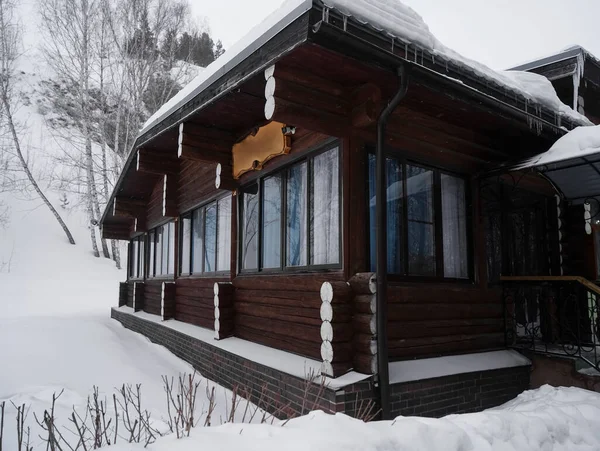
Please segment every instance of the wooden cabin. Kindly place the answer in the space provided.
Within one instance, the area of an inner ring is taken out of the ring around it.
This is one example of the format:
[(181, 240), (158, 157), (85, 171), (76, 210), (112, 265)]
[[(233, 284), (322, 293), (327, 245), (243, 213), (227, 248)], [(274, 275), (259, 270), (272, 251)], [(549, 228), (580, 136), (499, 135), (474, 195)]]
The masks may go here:
[[(561, 256), (555, 187), (536, 173), (488, 175), (503, 164), (546, 151), (566, 131), (584, 123), (538, 104), (455, 63), (378, 30), (316, 0), (303, 0), (270, 18), (267, 31), (203, 76), (202, 80), (167, 104), (143, 129), (130, 155), (102, 219), (103, 237), (129, 241), (129, 278), (120, 285), (119, 304), (111, 316), (193, 363), (204, 375), (228, 387), (246, 386), (255, 398), (266, 392), (270, 409), (284, 415), (300, 413), (307, 367), (326, 377), (318, 408), (356, 415), (363, 400), (374, 402), (386, 415), (437, 415), (474, 411), (502, 403), (529, 387), (530, 361), (510, 349), (501, 275), (560, 275)], [(385, 275), (377, 278), (377, 234), (386, 238)], [(377, 229), (377, 199), (384, 199), (386, 218)], [(377, 150), (382, 156), (385, 177), (377, 178)], [(390, 113), (384, 128), (381, 120), (384, 109)]]

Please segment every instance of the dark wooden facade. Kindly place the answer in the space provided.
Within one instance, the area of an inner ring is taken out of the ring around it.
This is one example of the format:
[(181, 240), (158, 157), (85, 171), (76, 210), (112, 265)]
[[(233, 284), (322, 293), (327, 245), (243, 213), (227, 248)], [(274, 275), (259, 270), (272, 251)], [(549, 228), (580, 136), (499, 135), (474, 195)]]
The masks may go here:
[[(218, 87), (209, 89), (138, 140), (138, 165), (132, 156), (110, 202), (132, 206), (124, 210), (109, 208), (103, 219), (104, 236), (127, 240), (169, 221), (175, 220), (175, 269), (172, 275), (132, 279), (123, 286), (120, 303), (157, 315), (215, 330), (215, 339), (233, 336), (330, 363), (329, 374), (337, 376), (351, 369), (369, 373), (376, 371), (375, 293), (370, 284), (368, 181), (368, 156), (375, 146), (377, 118), (400, 84), (392, 66), (408, 62), (410, 55), (400, 47), (392, 57), (379, 52), (365, 53), (365, 42), (378, 43), (372, 36), (347, 42), (349, 30), (338, 40), (324, 39), (339, 22), (321, 23), (321, 32), (309, 31), (321, 14), (311, 10), (287, 28), (250, 62), (244, 62), (229, 83), (229, 91)], [(533, 117), (518, 105), (497, 104), (460, 84), (415, 65), (411, 71), (408, 92), (389, 120), (386, 137), (390, 156), (459, 175), (467, 184), (468, 276), (461, 281), (438, 278), (390, 276), (388, 291), (388, 339), (390, 360), (412, 359), (503, 348), (505, 344), (503, 303), (500, 288), (488, 271), (496, 250), (508, 246), (506, 236), (498, 248), (490, 247), (489, 206), (498, 200), (483, 194), (492, 182), (502, 187), (504, 205), (518, 203), (518, 193), (530, 191), (555, 206), (554, 191), (543, 181), (531, 176), (520, 178), (517, 192), (514, 179), (485, 179), (482, 174), (501, 163), (545, 151), (564, 131), (548, 121), (549, 112)], [(248, 273), (240, 270), (240, 190), (263, 176), (277, 172), (333, 143), (339, 147), (341, 234), (340, 264), (325, 268)], [(181, 215), (226, 195), (232, 195), (230, 270), (212, 274), (180, 276)], [(272, 120), (296, 127), (289, 151), (234, 180), (232, 172), (232, 147)], [(561, 259), (558, 243), (548, 239), (543, 258)], [(558, 237), (556, 217), (544, 224), (543, 235)], [(217, 166), (222, 169), (222, 185), (215, 187)], [(496, 216), (507, 225), (506, 208), (502, 207)], [(184, 130), (193, 130), (197, 139), (190, 138)], [(185, 147), (178, 158), (178, 144), (182, 142)], [(140, 300), (134, 303), (134, 283)], [(330, 292), (323, 297), (324, 282)], [(183, 133), (176, 127), (184, 123)]]

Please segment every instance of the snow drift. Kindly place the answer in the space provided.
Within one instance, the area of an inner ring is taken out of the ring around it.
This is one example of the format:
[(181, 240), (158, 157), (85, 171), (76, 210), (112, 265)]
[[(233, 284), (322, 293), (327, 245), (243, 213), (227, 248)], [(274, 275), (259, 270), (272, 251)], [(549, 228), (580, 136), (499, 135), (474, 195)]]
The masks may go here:
[[(274, 425), (257, 425), (229, 424), (213, 428), (196, 428), (189, 439), (178, 440), (168, 437), (158, 441), (146, 449), (153, 451), (189, 451), (201, 449), (228, 451), (248, 450), (265, 451), (293, 450), (356, 451), (524, 451), (542, 450), (547, 451), (572, 451), (600, 449), (600, 394), (574, 388), (556, 388), (545, 386), (537, 390), (525, 392), (515, 400), (497, 408), (474, 414), (453, 415), (440, 419), (409, 417), (399, 417), (393, 421), (365, 423), (341, 414), (329, 415), (319, 412), (313, 412), (303, 417)], [(142, 449), (142, 446), (115, 446), (114, 451)]]

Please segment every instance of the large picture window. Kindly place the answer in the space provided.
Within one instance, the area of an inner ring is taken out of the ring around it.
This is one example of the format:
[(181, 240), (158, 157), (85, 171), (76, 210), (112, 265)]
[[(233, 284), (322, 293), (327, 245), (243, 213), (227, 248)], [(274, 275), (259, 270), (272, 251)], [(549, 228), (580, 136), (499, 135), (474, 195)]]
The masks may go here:
[(150, 231), (148, 235), (148, 240), (149, 256), (148, 260), (149, 264), (148, 273), (148, 277), (161, 277), (174, 275), (175, 271), (175, 222), (169, 222)]
[(184, 276), (195, 274), (226, 272), (230, 270), (231, 250), (231, 222), (232, 200), (229, 196), (203, 206), (181, 217), (181, 227), (180, 274)]
[(132, 279), (143, 278), (145, 274), (145, 235), (137, 237), (130, 241), (129, 254), (129, 277)]
[(339, 153), (338, 148), (334, 147), (298, 163), (274, 175), (270, 175), (243, 189), (241, 197), (241, 219), (240, 223), (241, 271), (281, 270), (286, 268), (338, 266), (340, 262), (340, 214)]
[[(455, 279), (468, 279), (470, 275), (469, 270), (469, 252), (467, 227), (468, 215), (465, 179), (437, 170), (387, 157), (386, 162), (388, 253), (387, 259), (388, 273), (406, 276), (419, 276)], [(369, 175), (368, 184), (370, 235), (370, 252), (371, 270), (375, 271), (376, 253), (376, 221), (375, 183), (376, 157), (370, 154), (368, 164)]]

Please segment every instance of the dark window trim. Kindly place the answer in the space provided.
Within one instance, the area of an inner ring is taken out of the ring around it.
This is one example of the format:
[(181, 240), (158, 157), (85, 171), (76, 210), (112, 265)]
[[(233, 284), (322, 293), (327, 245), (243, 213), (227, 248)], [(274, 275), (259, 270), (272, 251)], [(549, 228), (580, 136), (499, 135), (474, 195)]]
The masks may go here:
[[(322, 272), (340, 271), (343, 267), (344, 256), (343, 243), (343, 144), (341, 139), (333, 138), (325, 141), (314, 147), (300, 153), (295, 158), (287, 160), (283, 163), (275, 166), (268, 172), (260, 173), (240, 187), (238, 199), (238, 222), (239, 226), (237, 230), (238, 242), (237, 275), (247, 275)], [(311, 203), (311, 186), (313, 171), (312, 161), (318, 156), (335, 148), (338, 148), (338, 199), (339, 203), (338, 226), (338, 235), (339, 263), (333, 264), (314, 265), (310, 263), (311, 259), (310, 221)], [(287, 172), (291, 167), (306, 161), (307, 167), (307, 189), (306, 240), (306, 257), (307, 265), (286, 267), (287, 257)], [(281, 174), (285, 175), (282, 179), (281, 197), (282, 207), (280, 246), (280, 266), (276, 268), (262, 268), (262, 189), (264, 179)], [(243, 269), (243, 241), (242, 237), (243, 229), (242, 222), (244, 217), (243, 204), (243, 191), (256, 183), (257, 187), (259, 217), (258, 230), (259, 234), (258, 241), (257, 269)]]
[[(129, 240), (128, 247), (128, 257), (127, 264), (128, 280), (137, 282), (142, 281), (145, 279), (147, 271), (147, 267), (146, 263), (147, 259), (146, 255), (147, 243), (147, 234), (143, 233), (139, 233), (134, 237)], [(137, 266), (137, 274), (134, 276), (132, 273), (132, 266), (133, 262), (132, 258), (133, 254), (133, 244), (134, 240), (138, 242)], [(140, 243), (143, 243), (143, 251), (141, 254), (139, 249)], [(143, 261), (143, 267), (140, 272), (140, 265)]]
[[(146, 262), (146, 271), (147, 279), (156, 281), (161, 280), (173, 280), (177, 271), (177, 262), (174, 262), (174, 272), (166, 274), (156, 274), (156, 258), (157, 254), (156, 249), (156, 233), (158, 229), (167, 226), (167, 231), (169, 224), (173, 223), (173, 246), (175, 251), (176, 241), (176, 227), (177, 221), (171, 219), (158, 225), (147, 232), (147, 245), (145, 246)], [(154, 234), (154, 240), (152, 246), (154, 250), (153, 253), (153, 261), (150, 261), (150, 234)], [(174, 258), (177, 258), (177, 253), (174, 251)], [(169, 267), (168, 260), (167, 262), (167, 272)], [(161, 260), (163, 255), (161, 250)], [(161, 245), (162, 247), (162, 240)]]
[[(473, 225), (474, 211), (471, 176), (436, 166), (428, 162), (405, 156), (402, 150), (391, 148), (387, 148), (384, 156), (396, 159), (402, 166), (403, 186), (403, 211), (402, 215), (403, 227), (402, 237), (403, 263), (404, 274), (398, 274), (388, 273), (387, 280), (394, 282), (430, 282), (469, 285), (475, 285), (474, 248)], [(465, 191), (467, 250), (467, 264), (468, 278), (455, 278), (439, 276), (423, 276), (407, 274), (409, 258), (407, 240), (407, 222), (408, 208), (406, 168), (407, 165), (419, 167), (433, 171), (433, 209), (435, 245), (436, 274), (443, 274), (443, 230), (441, 186), (441, 175), (444, 174), (462, 179), (465, 184)], [(374, 154), (374, 146), (366, 146), (366, 170), (369, 171), (368, 160), (370, 155)], [(367, 227), (367, 235), (366, 244), (370, 267), (370, 227)], [(369, 178), (367, 173), (367, 187), (366, 191), (367, 205), (370, 201), (368, 188)]]
[[(231, 256), (230, 259), (230, 269), (216, 271), (219, 255), (218, 243), (219, 235), (219, 202), (230, 197), (233, 209), (234, 196), (230, 193), (218, 193), (204, 200), (196, 206), (187, 210), (179, 216), (179, 241), (178, 245), (180, 260), (179, 258), (178, 278), (186, 278), (184, 279), (202, 278), (229, 277), (231, 270)], [(206, 228), (206, 209), (213, 204), (216, 206), (216, 224), (217, 222), (215, 237), (215, 271), (206, 272), (205, 269)], [(199, 210), (203, 210), (202, 217), (203, 226), (202, 227), (202, 240), (203, 244), (202, 249), (203, 254), (201, 257), (201, 272), (194, 271), (193, 233), (194, 227), (194, 213)], [(190, 217), (190, 273), (181, 273), (181, 261), (183, 241), (183, 217)], [(231, 245), (226, 247), (231, 252)], [(234, 224), (231, 224), (232, 229)]]

